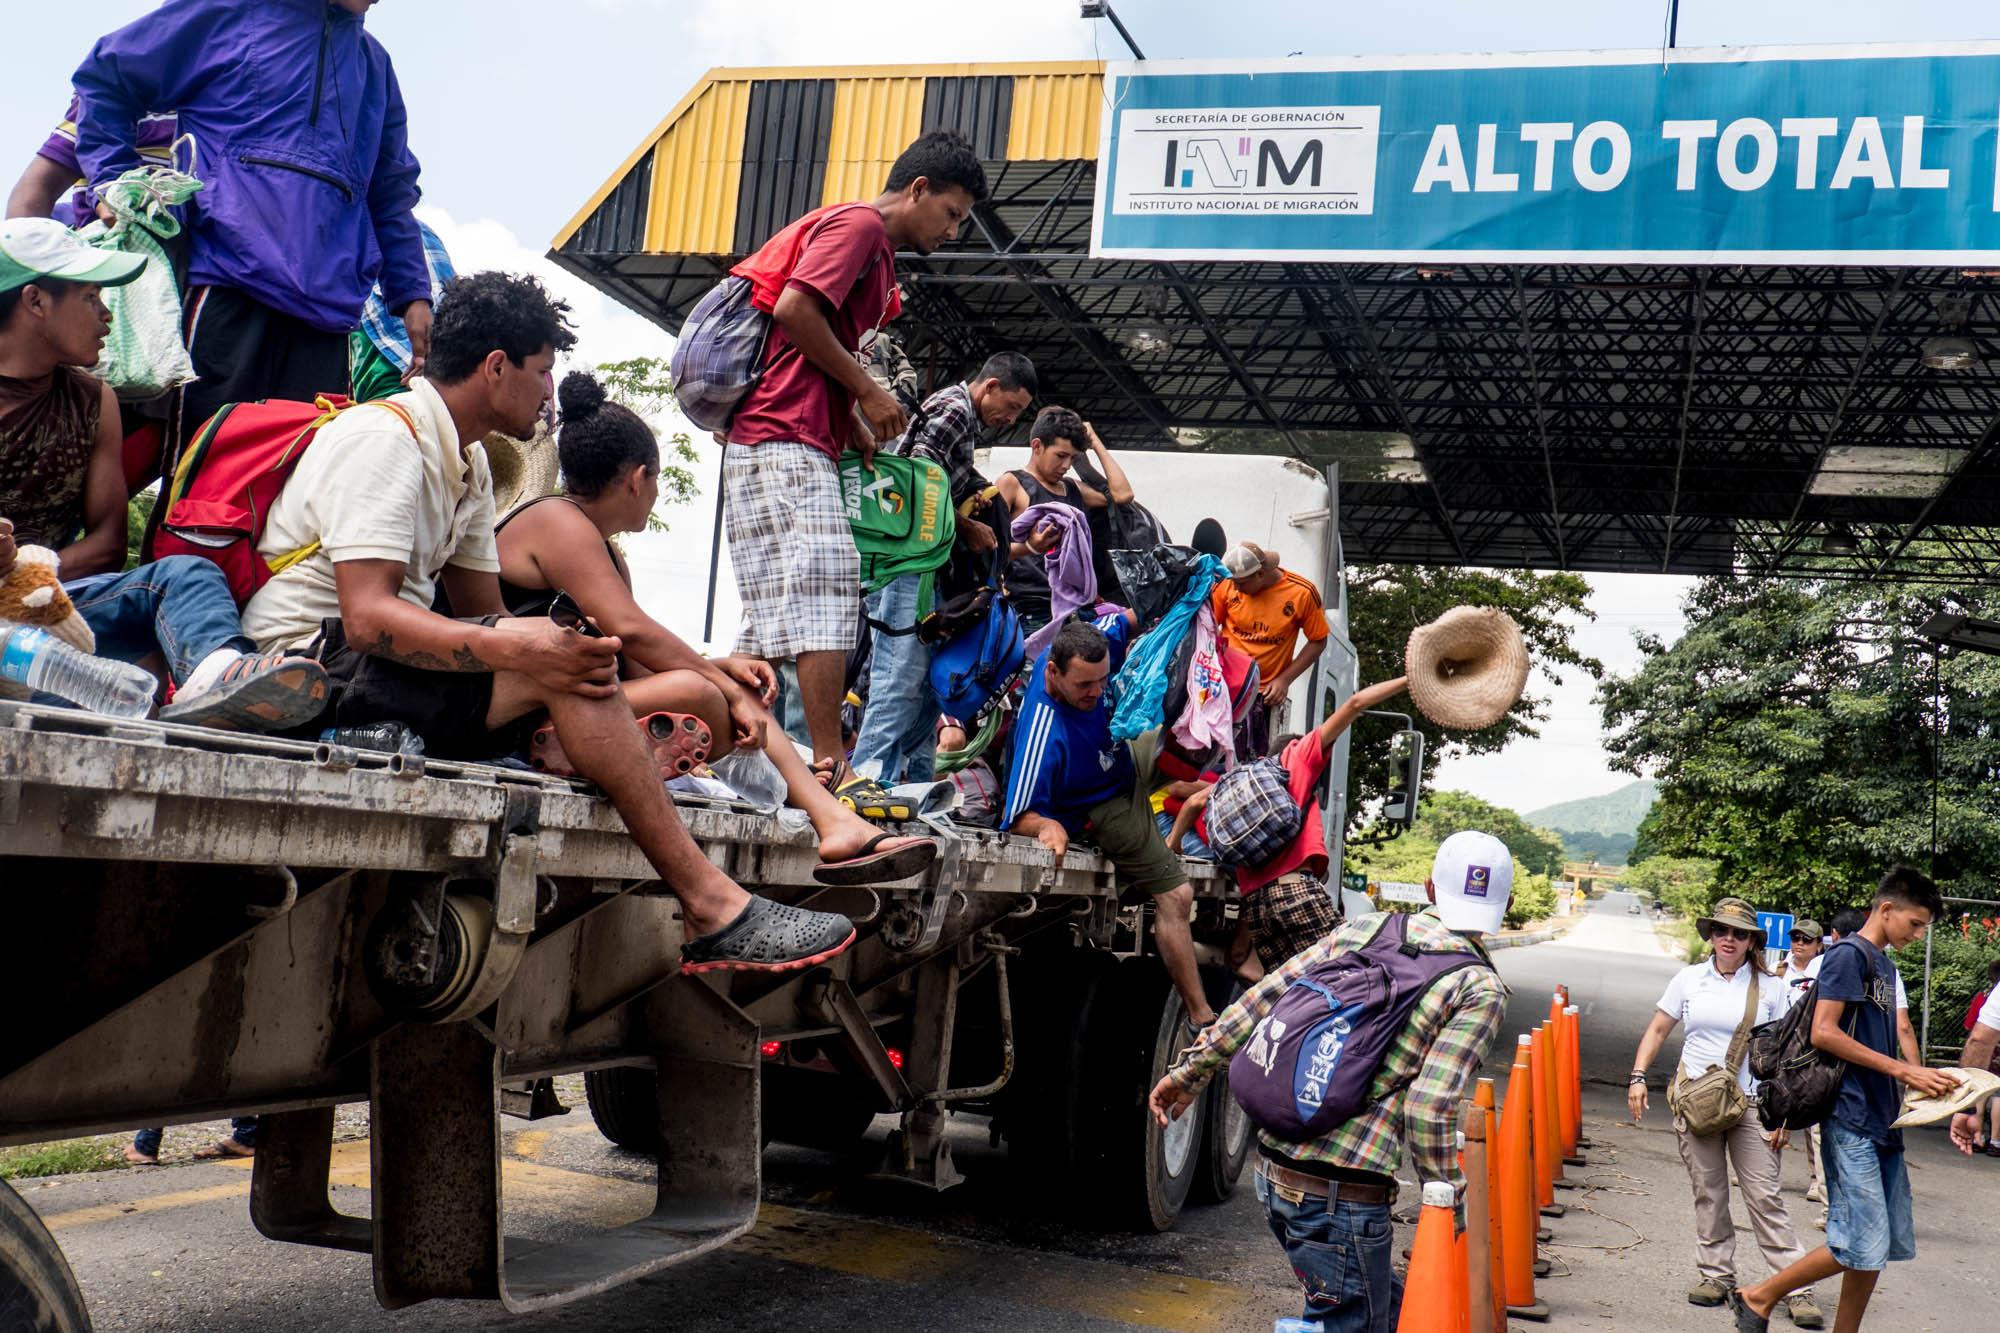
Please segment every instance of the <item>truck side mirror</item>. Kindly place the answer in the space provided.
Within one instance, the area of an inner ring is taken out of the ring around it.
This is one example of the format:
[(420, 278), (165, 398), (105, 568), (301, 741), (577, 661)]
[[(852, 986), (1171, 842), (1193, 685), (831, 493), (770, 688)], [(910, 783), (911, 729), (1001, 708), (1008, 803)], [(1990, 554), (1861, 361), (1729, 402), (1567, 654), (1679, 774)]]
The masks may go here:
[(1417, 817), (1423, 765), (1425, 740), (1422, 733), (1413, 728), (1395, 734), (1391, 739), (1388, 763), (1388, 782), (1382, 817), (1385, 822), (1410, 827)]

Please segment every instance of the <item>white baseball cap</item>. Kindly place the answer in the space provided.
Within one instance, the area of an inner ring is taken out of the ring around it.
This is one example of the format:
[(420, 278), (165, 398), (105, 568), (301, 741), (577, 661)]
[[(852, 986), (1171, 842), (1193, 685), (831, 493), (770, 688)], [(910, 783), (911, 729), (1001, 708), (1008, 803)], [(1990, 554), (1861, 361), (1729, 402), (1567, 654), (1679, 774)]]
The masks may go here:
[(1248, 542), (1242, 542), (1229, 549), (1222, 558), (1225, 568), (1232, 577), (1237, 579), (1248, 578), (1261, 570), (1279, 567), (1278, 554)]
[(85, 243), (75, 232), (50, 218), (19, 218), (0, 223), (0, 292), (8, 292), (43, 278), (115, 287), (134, 280), (147, 261), (144, 255), (100, 249)]
[(1484, 832), (1463, 831), (1446, 838), (1434, 857), (1431, 879), (1438, 914), (1444, 925), (1453, 930), (1492, 934), (1501, 929), (1512, 890), (1513, 860), (1508, 848), (1498, 838)]

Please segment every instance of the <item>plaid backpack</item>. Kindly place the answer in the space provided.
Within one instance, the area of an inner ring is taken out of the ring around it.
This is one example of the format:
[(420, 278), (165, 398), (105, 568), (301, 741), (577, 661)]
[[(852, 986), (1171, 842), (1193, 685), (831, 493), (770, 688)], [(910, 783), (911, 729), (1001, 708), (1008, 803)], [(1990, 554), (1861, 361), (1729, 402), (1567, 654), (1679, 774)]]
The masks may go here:
[(1243, 764), (1226, 773), (1213, 786), (1206, 809), (1207, 841), (1222, 864), (1235, 870), (1264, 865), (1282, 853), (1298, 836), (1304, 824), (1304, 813), (1289, 792), (1289, 775), (1277, 758), (1267, 757)]

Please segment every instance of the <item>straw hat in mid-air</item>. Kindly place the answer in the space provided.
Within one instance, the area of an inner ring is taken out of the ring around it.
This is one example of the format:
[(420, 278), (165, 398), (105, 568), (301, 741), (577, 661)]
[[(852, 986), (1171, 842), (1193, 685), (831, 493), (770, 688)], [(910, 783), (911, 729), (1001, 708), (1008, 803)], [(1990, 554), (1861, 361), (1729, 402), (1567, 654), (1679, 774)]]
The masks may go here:
[(1479, 730), (1497, 723), (1523, 694), (1530, 662), (1525, 641), (1515, 621), (1495, 608), (1459, 606), (1411, 633), (1405, 650), (1409, 694), (1420, 711), (1438, 725), (1455, 730)]

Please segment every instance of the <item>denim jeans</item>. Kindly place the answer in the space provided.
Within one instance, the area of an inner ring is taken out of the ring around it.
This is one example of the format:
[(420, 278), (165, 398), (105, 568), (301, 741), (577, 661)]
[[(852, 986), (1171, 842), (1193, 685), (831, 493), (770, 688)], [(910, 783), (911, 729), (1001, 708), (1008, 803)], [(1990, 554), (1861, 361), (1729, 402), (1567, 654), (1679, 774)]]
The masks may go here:
[(1305, 1292), (1304, 1320), (1319, 1322), (1327, 1333), (1389, 1333), (1396, 1328), (1403, 1287), (1391, 1268), (1393, 1237), (1388, 1204), (1329, 1203), (1324, 1197), (1307, 1194), (1294, 1201), (1282, 1187), (1274, 1188), (1261, 1172), (1253, 1172), (1254, 1195), (1266, 1208), (1270, 1225)]
[(1830, 1119), (1819, 1128), (1828, 1199), (1827, 1244), (1834, 1259), (1847, 1269), (1878, 1272), (1890, 1261), (1907, 1261), (1915, 1257), (1912, 1199), (1905, 1156), (1901, 1149), (1890, 1150)]
[[(878, 780), (887, 787), (903, 782), (931, 782), (935, 758), (935, 727), (939, 714), (929, 684), (930, 652), (916, 635), (889, 635), (878, 630), (874, 635), (870, 666), (868, 700), (853, 755), (854, 769), (865, 773), (873, 762)], [(920, 575), (903, 575), (866, 598), (867, 617), (899, 629), (916, 624)]]
[(226, 646), (253, 653), (256, 644), (242, 634), (238, 611), (223, 573), (214, 563), (195, 556), (171, 556), (125, 573), (96, 575), (64, 583), (64, 589), (95, 636), (98, 655), (134, 663), (158, 651), (165, 655), (173, 681), (182, 683), (209, 654)]
[[(246, 1146), (256, 1147), (259, 1117), (232, 1117), (232, 1137)], [(147, 1128), (136, 1131), (133, 1141), (134, 1148), (149, 1156), (158, 1156), (163, 1134), (162, 1128)]]
[[(1182, 837), (1181, 846), (1177, 850), (1180, 855), (1198, 860), (1212, 862), (1217, 860), (1215, 853), (1191, 827)], [(1177, 817), (1162, 810), (1154, 813), (1155, 821), (1163, 840), (1171, 835)]]

